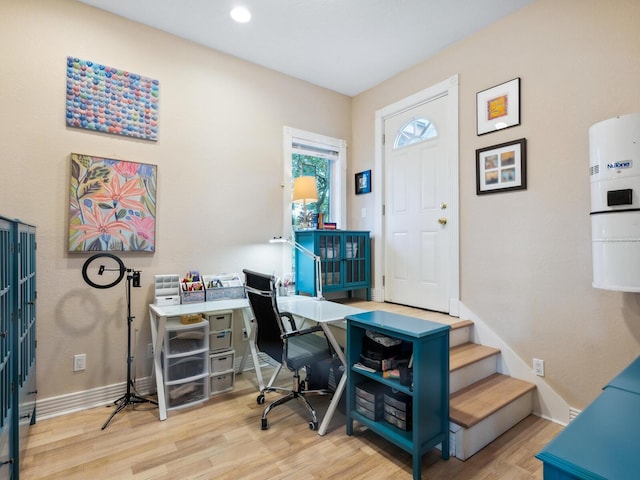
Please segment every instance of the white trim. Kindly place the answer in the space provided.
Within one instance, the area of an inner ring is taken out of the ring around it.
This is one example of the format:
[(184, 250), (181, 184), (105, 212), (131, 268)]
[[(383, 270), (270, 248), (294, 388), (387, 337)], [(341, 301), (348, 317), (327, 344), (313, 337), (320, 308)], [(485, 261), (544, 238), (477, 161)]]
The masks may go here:
[(372, 238), (377, 247), (373, 258), (374, 284), (376, 290), (380, 292), (382, 299), (385, 297), (383, 284), (384, 266), (384, 235), (383, 202), (385, 198), (383, 175), (384, 175), (384, 147), (383, 140), (385, 120), (410, 109), (445, 95), (448, 95), (448, 116), (446, 128), (449, 132), (447, 150), (450, 154), (449, 162), (450, 189), (452, 201), (447, 210), (448, 224), (450, 228), (452, 241), (449, 264), (453, 266), (450, 281), (450, 315), (459, 316), (460, 282), (459, 245), (459, 147), (458, 106), (459, 102), (458, 91), (458, 75), (453, 75), (444, 81), (376, 111), (375, 116), (375, 162), (372, 188), (374, 193), (374, 230), (372, 234)]
[(482, 320), (473, 312), (460, 302), (461, 311), (460, 318), (471, 320), (473, 324), (473, 342), (499, 349), (498, 372), (507, 375), (532, 383), (536, 385), (533, 408), (534, 414), (546, 419), (562, 425), (567, 425), (569, 421), (570, 407), (551, 387), (543, 378), (534, 374), (532, 368), (510, 348), (508, 344), (500, 337)]
[[(335, 161), (335, 165), (331, 170), (331, 180), (332, 188), (331, 203), (332, 221), (337, 223), (338, 228), (346, 229), (347, 213), (346, 207), (347, 199), (347, 141), (290, 127), (283, 126), (283, 170), (282, 191), (283, 217), (282, 238), (288, 238), (292, 237), (291, 224), (291, 210), (292, 158), (293, 150), (292, 146), (293, 142), (328, 148), (338, 152), (338, 156)], [(289, 256), (283, 253), (282, 272), (292, 272)]]
[[(36, 403), (36, 420), (40, 420), (59, 416), (87, 409), (111, 404), (125, 394), (126, 390), (126, 382), (115, 384), (105, 386), (44, 399), (38, 399)], [(152, 394), (151, 387), (153, 383), (150, 376), (136, 380), (136, 390), (139, 395), (143, 396)], [(105, 409), (105, 421), (110, 413)]]

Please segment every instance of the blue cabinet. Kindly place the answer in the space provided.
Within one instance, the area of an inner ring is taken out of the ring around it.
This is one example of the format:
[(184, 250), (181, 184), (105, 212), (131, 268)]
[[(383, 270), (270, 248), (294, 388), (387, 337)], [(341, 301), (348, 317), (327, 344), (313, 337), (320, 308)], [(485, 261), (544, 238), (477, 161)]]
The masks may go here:
[(16, 221), (0, 217), (0, 479), (15, 479), (19, 477), (20, 460), (26, 446), (27, 434), (26, 429), (35, 422), (36, 378), (35, 372), (36, 354), (36, 250), (35, 227)]
[[(365, 289), (366, 300), (370, 300), (370, 279), (371, 275), (370, 248), (370, 232), (366, 231), (331, 230), (304, 230), (295, 232), (295, 240), (305, 248), (320, 257), (322, 286), (323, 293), (329, 293), (347, 291), (351, 294), (354, 290)], [(305, 293), (314, 296), (316, 291), (314, 264), (313, 259), (296, 249), (295, 254), (295, 269), (296, 275), (295, 282), (296, 294)]]
[(544, 480), (575, 480), (582, 479), (615, 480), (626, 480), (638, 477), (640, 470), (640, 457), (638, 453), (638, 439), (640, 428), (640, 360), (637, 359), (607, 385), (603, 392), (539, 453), (535, 456), (543, 462)]
[[(441, 443), (443, 459), (449, 458), (449, 325), (442, 324), (382, 311), (373, 311), (347, 316), (347, 415), (346, 430), (348, 435), (354, 435), (354, 420), (412, 455), (414, 480), (421, 479), (421, 460), (424, 453)], [(370, 372), (354, 366), (360, 359), (367, 330), (404, 341), (411, 347), (413, 370), (412, 383), (406, 385), (394, 378), (385, 378), (381, 371)], [(407, 414), (387, 418), (387, 399), (383, 398), (382, 415), (368, 415), (359, 407), (361, 403), (356, 398), (356, 390), (376, 391), (380, 394), (402, 399), (406, 408), (398, 407)], [(411, 419), (412, 428), (406, 428), (404, 421)], [(405, 420), (397, 421), (401, 417)]]

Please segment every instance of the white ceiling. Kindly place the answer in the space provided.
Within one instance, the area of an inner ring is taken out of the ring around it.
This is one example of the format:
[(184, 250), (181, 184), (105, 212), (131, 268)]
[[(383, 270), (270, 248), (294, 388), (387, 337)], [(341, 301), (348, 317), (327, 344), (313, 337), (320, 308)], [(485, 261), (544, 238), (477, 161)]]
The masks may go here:
[[(444, 48), (529, 4), (535, 0), (78, 0), (82, 2), (226, 53), (349, 96), (353, 96), (428, 58)], [(252, 14), (252, 21), (244, 25), (234, 22), (229, 15), (231, 8), (239, 4), (248, 7)]]

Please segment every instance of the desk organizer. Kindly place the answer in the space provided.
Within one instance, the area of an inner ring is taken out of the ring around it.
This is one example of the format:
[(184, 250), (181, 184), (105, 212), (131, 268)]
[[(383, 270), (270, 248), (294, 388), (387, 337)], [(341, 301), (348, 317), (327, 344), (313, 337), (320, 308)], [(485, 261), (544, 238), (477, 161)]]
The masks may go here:
[(180, 277), (176, 274), (170, 274), (166, 275), (154, 275), (155, 295), (155, 304), (162, 306), (175, 305), (180, 304)]
[(206, 301), (212, 301), (226, 299), (236, 299), (245, 297), (245, 292), (243, 283), (240, 276), (236, 273), (224, 273), (220, 274), (204, 275), (203, 279), (205, 287), (205, 295)]

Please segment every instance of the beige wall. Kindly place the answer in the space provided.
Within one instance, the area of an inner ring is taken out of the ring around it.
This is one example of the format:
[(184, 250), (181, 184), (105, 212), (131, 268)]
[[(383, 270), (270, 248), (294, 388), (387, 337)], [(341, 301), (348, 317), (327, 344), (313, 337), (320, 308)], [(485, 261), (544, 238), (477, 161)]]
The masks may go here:
[[(152, 298), (153, 275), (198, 269), (204, 273), (239, 271), (245, 267), (268, 271), (281, 264), (282, 247), (266, 244), (267, 239), (282, 232), (283, 125), (350, 140), (350, 98), (204, 48), (69, 0), (3, 0), (0, 5), (0, 166), (0, 212), (38, 226), (38, 390), (41, 399), (124, 381), (126, 373), (126, 319), (124, 282), (110, 290), (94, 290), (82, 282), (81, 267), (88, 254), (67, 254), (67, 239), (70, 151), (158, 165), (157, 250), (154, 254), (123, 254), (126, 266), (142, 270), (142, 287), (132, 292), (138, 377), (150, 375), (150, 364), (145, 357), (150, 335), (146, 305)], [(70, 55), (133, 72), (160, 80), (159, 142), (155, 143), (65, 127), (66, 56)], [(75, 353), (87, 353), (87, 371), (79, 373), (71, 372)]]
[[(640, 353), (640, 295), (599, 290), (591, 288), (591, 258), (588, 129), (594, 123), (618, 115), (640, 111), (640, 38), (638, 31), (640, 3), (634, 0), (541, 0), (353, 99), (352, 172), (372, 168), (374, 155), (374, 111), (459, 73), (461, 290), (461, 301), (508, 343), (529, 366), (533, 357), (545, 359), (546, 380), (571, 406), (585, 408), (608, 380)], [(528, 139), (528, 186), (527, 191), (475, 196), (475, 149), (524, 137)], [(521, 76), (521, 126), (480, 137), (476, 136), (476, 92)], [(373, 216), (358, 218), (362, 207), (373, 213), (373, 198), (369, 195), (356, 197), (350, 206), (351, 227), (374, 229)]]
[[(127, 265), (143, 270), (143, 288), (133, 291), (137, 357), (143, 359), (149, 337), (145, 304), (152, 299), (152, 275), (198, 268), (204, 272), (237, 271), (244, 267), (269, 270), (280, 264), (277, 252), (263, 241), (281, 230), (282, 126), (286, 125), (349, 140), (349, 174), (374, 167), (374, 111), (458, 73), (460, 81), (460, 179), (461, 299), (467, 307), (492, 327), (528, 364), (534, 356), (546, 360), (546, 379), (571, 405), (582, 409), (617, 371), (640, 353), (640, 296), (592, 289), (591, 283), (588, 154), (588, 127), (618, 114), (640, 111), (640, 43), (637, 32), (640, 4), (634, 0), (541, 0), (371, 90), (350, 99), (67, 0), (4, 0), (0, 6), (0, 137), (1, 155), (0, 212), (38, 225), (38, 381), (41, 399), (123, 381), (125, 372), (124, 286), (100, 292), (82, 284), (80, 270), (86, 256), (66, 253), (67, 200), (70, 151), (155, 164), (159, 166), (157, 253), (124, 255)], [(65, 59), (70, 54), (161, 80), (159, 141), (154, 143), (66, 128), (64, 122)], [(478, 197), (475, 193), (475, 149), (523, 137), (528, 139), (528, 190)], [(475, 93), (515, 77), (522, 77), (522, 126), (480, 137), (475, 134)], [(349, 228), (373, 229), (373, 195), (353, 196), (349, 181)], [(74, 353), (88, 353), (86, 372), (72, 373)], [(138, 375), (149, 375), (149, 363), (139, 361)], [(361, 207), (367, 207), (368, 217), (360, 218)]]

